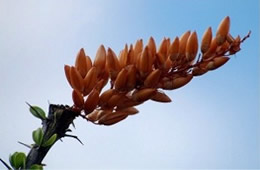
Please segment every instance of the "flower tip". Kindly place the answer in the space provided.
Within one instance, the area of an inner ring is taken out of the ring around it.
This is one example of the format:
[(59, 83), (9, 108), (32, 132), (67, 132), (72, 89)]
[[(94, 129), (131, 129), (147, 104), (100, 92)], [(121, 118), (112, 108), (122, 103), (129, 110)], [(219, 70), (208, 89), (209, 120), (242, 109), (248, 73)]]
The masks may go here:
[(228, 16), (224, 18), (219, 25), (218, 29), (217, 30), (216, 36), (217, 40), (217, 44), (220, 45), (222, 45), (224, 43), (229, 32), (230, 26), (230, 17)]
[(105, 48), (103, 44), (101, 44), (99, 48)]
[(107, 50), (109, 52), (111, 52), (112, 50), (109, 46)]
[(83, 52), (84, 52), (84, 48), (80, 48), (80, 51)]
[(223, 18), (230, 21), (230, 17), (229, 16), (225, 16), (227, 17)]

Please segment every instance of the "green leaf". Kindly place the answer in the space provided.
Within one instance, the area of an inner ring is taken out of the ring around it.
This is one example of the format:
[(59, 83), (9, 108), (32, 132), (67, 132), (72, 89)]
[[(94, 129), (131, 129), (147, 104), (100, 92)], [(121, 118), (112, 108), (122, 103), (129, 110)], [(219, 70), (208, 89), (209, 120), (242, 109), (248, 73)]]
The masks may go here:
[(22, 168), (22, 169), (25, 168), (26, 156), (23, 152), (15, 152), (12, 156), (11, 154), (9, 158), (10, 164), (11, 164), (13, 168), (17, 169)]
[(33, 137), (34, 142), (39, 146), (41, 146), (43, 138), (43, 132), (42, 128), (38, 128), (37, 130), (33, 131), (32, 135)]
[(9, 161), (12, 167), (15, 167), (15, 160), (14, 162), (15, 156), (19, 153), (17, 152), (14, 153), (9, 156)]
[(30, 170), (43, 170), (43, 166), (42, 165), (34, 164), (30, 167)]
[(47, 147), (53, 145), (57, 138), (57, 134), (56, 133), (52, 135), (43, 145), (45, 147)]
[(15, 157), (15, 161), (17, 166), (17, 170), (19, 168), (24, 168), (26, 159), (26, 157), (25, 153), (21, 152), (19, 152)]
[(32, 114), (36, 117), (41, 119), (42, 120), (46, 119), (46, 115), (44, 111), (44, 110), (37, 106), (31, 106), (31, 105), (27, 103), (30, 107), (30, 109), (29, 109)]

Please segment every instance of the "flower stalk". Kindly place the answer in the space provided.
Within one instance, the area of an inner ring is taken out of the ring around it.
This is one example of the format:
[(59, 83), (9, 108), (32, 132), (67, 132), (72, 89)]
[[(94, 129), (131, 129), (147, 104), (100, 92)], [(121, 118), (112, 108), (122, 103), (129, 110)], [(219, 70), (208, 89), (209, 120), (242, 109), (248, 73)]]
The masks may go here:
[[(125, 45), (124, 49), (118, 55), (110, 48), (106, 49), (102, 44), (98, 49), (93, 63), (88, 55), (87, 56), (83, 48), (78, 52), (74, 66), (65, 65), (64, 69), (67, 80), (72, 89), (73, 106), (56, 105), (50, 104), (49, 109), (48, 116), (46, 116), (44, 111), (38, 106), (32, 106), (27, 103), (30, 107), (30, 111), (34, 116), (42, 121), (42, 126), (33, 132), (33, 136), (34, 144), (30, 145), (20, 143), (31, 149), (27, 155), (21, 152), (16, 152), (10, 156), (10, 166), (1, 159), (0, 160), (8, 169), (14, 168), (15, 169), (42, 169), (44, 165), (42, 162), (45, 157), (54, 144), (63, 137), (71, 137), (76, 139), (81, 143), (77, 136), (66, 134), (71, 131), (68, 126), (73, 125), (73, 120), (78, 116), (97, 125), (103, 125), (108, 126), (113, 125), (139, 112), (135, 107), (149, 100), (164, 103), (172, 101), (162, 90), (174, 90), (182, 87), (189, 83), (195, 77), (200, 76), (208, 72), (219, 68), (229, 61), (230, 57), (240, 51), (240, 46), (250, 35), (250, 31), (242, 40), (239, 35), (235, 38), (229, 33), (230, 27), (230, 17), (225, 17), (221, 22), (214, 38), (210, 26), (204, 33), (199, 47), (197, 32), (185, 31), (181, 37), (175, 37), (171, 43), (170, 38), (164, 38), (158, 48), (156, 48), (155, 40), (151, 37), (145, 46), (142, 39), (137, 40), (135, 45)], [(102, 90), (110, 80), (110, 89)]]

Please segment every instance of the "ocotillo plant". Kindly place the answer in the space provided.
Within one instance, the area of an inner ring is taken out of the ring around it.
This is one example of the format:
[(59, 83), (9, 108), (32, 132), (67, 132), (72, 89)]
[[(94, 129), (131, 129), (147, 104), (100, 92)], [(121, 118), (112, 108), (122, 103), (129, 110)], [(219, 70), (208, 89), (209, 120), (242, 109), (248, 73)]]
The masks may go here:
[[(171, 102), (171, 99), (165, 94), (163, 90), (173, 90), (184, 86), (191, 81), (193, 77), (200, 76), (210, 71), (217, 69), (226, 63), (230, 57), (240, 51), (240, 44), (249, 37), (250, 33), (242, 39), (238, 36), (234, 38), (229, 32), (230, 26), (230, 18), (226, 17), (221, 21), (214, 38), (211, 27), (207, 28), (202, 37), (200, 45), (198, 40), (197, 33), (189, 31), (171, 41), (170, 38), (164, 38), (157, 49), (155, 40), (151, 37), (145, 46), (142, 39), (136, 41), (135, 45), (125, 45), (124, 49), (118, 55), (110, 48), (106, 49), (102, 44), (98, 49), (93, 63), (89, 57), (82, 49), (78, 52), (74, 66), (64, 65), (65, 74), (69, 84), (72, 88), (72, 96), (73, 106), (54, 105), (50, 105), (48, 117), (41, 108), (29, 104), (31, 113), (42, 120), (42, 127), (33, 132), (34, 145), (26, 145), (31, 149), (27, 156), (24, 153), (16, 152), (10, 156), (10, 166), (2, 160), (6, 167), (10, 169), (42, 169), (43, 164), (42, 162), (49, 150), (56, 141), (64, 137), (72, 137), (80, 140), (75, 136), (66, 133), (70, 131), (69, 127), (73, 122), (76, 117), (81, 117), (86, 120), (95, 124), (109, 126), (120, 122), (129, 116), (139, 113), (135, 106), (142, 104), (149, 99), (158, 102)], [(103, 90), (104, 87), (109, 89)]]

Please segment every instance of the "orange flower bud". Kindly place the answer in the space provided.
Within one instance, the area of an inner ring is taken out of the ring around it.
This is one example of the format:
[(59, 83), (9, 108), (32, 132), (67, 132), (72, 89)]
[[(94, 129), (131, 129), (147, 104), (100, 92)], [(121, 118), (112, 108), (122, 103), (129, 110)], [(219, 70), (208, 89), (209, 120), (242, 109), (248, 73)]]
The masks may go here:
[(135, 59), (135, 64), (134, 64), (139, 71), (140, 71), (141, 59), (141, 54), (143, 53), (139, 53), (137, 57)]
[(118, 110), (119, 111), (124, 113), (128, 115), (133, 115), (138, 113), (139, 112), (136, 108), (132, 107), (127, 107), (129, 108), (126, 108)]
[(209, 70), (214, 70), (215, 69), (214, 62), (215, 61), (209, 61), (207, 64), (206, 69)]
[(221, 22), (217, 30), (216, 37), (217, 43), (218, 45), (222, 45), (225, 41), (229, 32), (230, 26), (230, 20), (229, 16), (228, 16), (224, 18)]
[(81, 92), (83, 91), (84, 87), (83, 79), (80, 74), (75, 67), (72, 66), (70, 69), (70, 74), (71, 84), (73, 88), (74, 89), (75, 89)]
[(156, 56), (158, 64), (160, 67), (164, 67), (163, 66), (165, 63), (167, 58), (161, 53), (157, 53)]
[(97, 69), (97, 73), (99, 74), (105, 67), (106, 61), (106, 51), (103, 45), (101, 45), (98, 49), (96, 55), (94, 63), (94, 65)]
[(84, 95), (85, 97), (88, 93), (89, 95), (90, 90), (91, 92), (92, 90), (96, 84), (97, 80), (97, 69), (96, 67), (92, 67), (87, 74), (84, 79)]
[(116, 56), (116, 55), (109, 47), (108, 49), (107, 56), (107, 60), (106, 58), (108, 69), (110, 74), (111, 80), (115, 80), (116, 77), (121, 68), (120, 67), (118, 59)]
[(171, 99), (162, 91), (157, 90), (155, 94), (155, 96), (154, 94), (151, 98), (151, 100), (158, 102), (161, 102), (166, 103), (171, 102)]
[(127, 73), (127, 71), (124, 67), (118, 74), (114, 83), (115, 89), (118, 90), (122, 90), (126, 88)]
[(92, 122), (95, 122), (99, 119), (104, 115), (110, 113), (110, 111), (104, 110), (98, 110), (96, 109), (90, 113), (87, 115), (86, 114), (86, 119)]
[(89, 56), (84, 56), (86, 57), (87, 67), (87, 72), (91, 69), (92, 65), (92, 62)]
[(100, 110), (95, 110), (93, 111), (87, 115), (86, 114), (86, 119), (92, 122), (94, 122), (98, 120), (98, 112), (100, 112)]
[(145, 101), (138, 101), (140, 102), (136, 101), (135, 101), (131, 99), (127, 98), (122, 98), (125, 99), (121, 101), (120, 99), (120, 101), (117, 105), (117, 109), (122, 109), (130, 107), (139, 105), (143, 103)]
[(103, 116), (98, 120), (98, 124), (108, 125), (112, 125), (117, 123), (123, 120), (128, 117), (128, 115), (124, 113), (120, 112), (112, 112), (108, 114), (106, 114)]
[(148, 47), (147, 45), (141, 55), (139, 63), (139, 68), (138, 66), (140, 73), (141, 71), (141, 74), (145, 75), (152, 70), (153, 60), (153, 56), (152, 58), (151, 53)]
[(146, 88), (144, 89), (143, 89), (135, 91), (131, 97), (133, 101), (142, 102), (147, 100), (151, 98), (156, 92), (156, 90), (152, 88)]
[(137, 72), (136, 67), (133, 65), (131, 65), (127, 67), (128, 72), (127, 75), (126, 86), (127, 90), (132, 90), (136, 85), (136, 78), (137, 74), (136, 76)]
[(139, 40), (137, 40), (134, 48), (134, 59), (135, 57), (134, 61), (136, 61), (139, 54), (142, 52), (143, 48), (143, 40), (141, 39)]
[(133, 47), (133, 46), (131, 43), (129, 50), (127, 58), (128, 56), (128, 65), (133, 64), (135, 64), (135, 53)]
[(82, 94), (78, 91), (74, 89), (72, 92), (72, 98), (75, 106), (79, 108), (82, 108), (84, 104), (84, 100)]
[(76, 56), (75, 66), (77, 70), (78, 70), (82, 77), (83, 78), (84, 78), (88, 70), (87, 63), (87, 61), (84, 50), (82, 47), (78, 53), (77, 58)]
[(212, 30), (210, 26), (204, 33), (202, 38), (201, 45), (201, 52), (204, 53), (208, 51), (210, 47), (212, 39)]
[(107, 81), (106, 79), (100, 79), (96, 84), (94, 87), (98, 92), (102, 92), (101, 91), (105, 85), (106, 85)]
[(144, 85), (147, 87), (155, 87), (157, 84), (159, 80), (161, 73), (162, 72), (158, 69), (154, 70), (147, 76), (147, 77), (144, 82)]
[(196, 32), (193, 32), (190, 36), (187, 41), (186, 50), (186, 56), (187, 60), (191, 62), (192, 61), (194, 60), (197, 54), (198, 50), (198, 40)]
[(109, 89), (105, 91), (101, 94), (99, 101), (99, 105), (101, 106), (107, 103), (110, 98), (111, 98), (114, 93), (114, 89)]
[(188, 39), (190, 35), (190, 31), (185, 32), (180, 38), (179, 43), (179, 55), (181, 58), (182, 59), (185, 55), (186, 47)]
[(119, 57), (119, 63), (121, 67), (122, 68), (129, 64), (130, 63), (128, 55), (128, 48), (127, 44), (126, 44), (124, 49), (120, 52)]
[(131, 94), (133, 93), (129, 92), (128, 93), (124, 93), (120, 95), (122, 96), (120, 99), (116, 104), (116, 109), (118, 110), (123, 109), (125, 108), (134, 106), (139, 104), (142, 102), (136, 102), (131, 99)]
[(205, 53), (204, 53), (202, 57), (204, 58), (202, 59), (208, 59), (214, 57), (216, 52), (217, 46), (218, 46), (216, 40), (217, 42), (216, 38), (214, 38), (211, 43), (209, 50)]
[(93, 111), (87, 115), (86, 114), (86, 119), (92, 122), (94, 122), (98, 120), (98, 113), (101, 111), (99, 110), (95, 110)]
[(164, 38), (161, 43), (159, 48), (158, 53), (159, 54), (165, 59), (163, 59), (165, 62), (168, 56), (167, 55), (169, 44), (169, 39), (165, 38)]
[(173, 66), (173, 64), (172, 60), (168, 57), (166, 61), (163, 66), (163, 68), (164, 72), (168, 72)]
[(168, 79), (162, 80), (162, 88), (166, 90), (173, 90), (181, 87), (185, 85), (190, 82), (193, 76), (190, 74), (187, 75), (183, 77), (179, 77), (175, 78), (172, 80), (166, 80)]
[(173, 80), (173, 89), (176, 89), (181, 87), (185, 85), (190, 82), (193, 77), (191, 74), (188, 74), (188, 75), (184, 77), (180, 77)]
[(208, 70), (206, 68), (200, 67), (194, 67), (192, 71), (192, 75), (195, 76), (199, 76), (205, 74)]
[(66, 75), (67, 80), (72, 88), (73, 88), (71, 84), (70, 71), (70, 69), (71, 67), (67, 65), (64, 65), (65, 77)]
[(169, 48), (168, 54), (172, 62), (176, 62), (177, 59), (179, 54), (179, 39), (177, 36), (172, 43)]
[(127, 54), (128, 50), (128, 46), (129, 45), (125, 44), (124, 50)]
[(148, 46), (151, 52), (151, 54), (154, 58), (155, 57), (156, 51), (156, 45), (154, 40), (153, 37), (150, 37), (148, 42)]
[(114, 108), (112, 107), (117, 106), (118, 102), (124, 97), (124, 94), (118, 93), (114, 94), (113, 94), (111, 98), (108, 100), (107, 105), (109, 108)]
[(220, 67), (226, 63), (230, 58), (225, 56), (220, 56), (222, 57), (217, 57), (212, 60), (214, 61), (210, 61), (207, 66), (207, 69), (210, 70), (214, 70)]
[(98, 103), (99, 99), (99, 92), (95, 89), (93, 89), (88, 96), (84, 104), (84, 110), (86, 114), (88, 114), (92, 112), (96, 107)]

